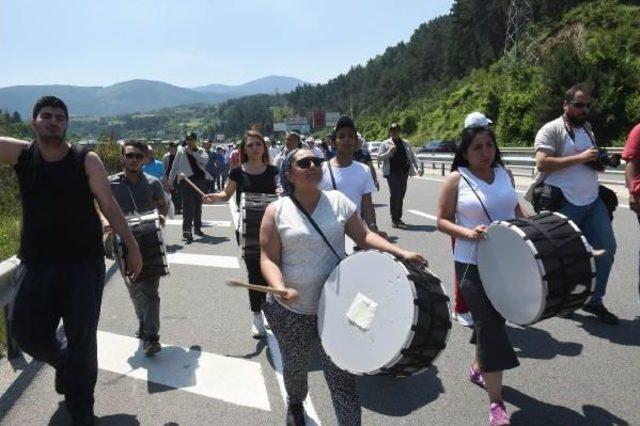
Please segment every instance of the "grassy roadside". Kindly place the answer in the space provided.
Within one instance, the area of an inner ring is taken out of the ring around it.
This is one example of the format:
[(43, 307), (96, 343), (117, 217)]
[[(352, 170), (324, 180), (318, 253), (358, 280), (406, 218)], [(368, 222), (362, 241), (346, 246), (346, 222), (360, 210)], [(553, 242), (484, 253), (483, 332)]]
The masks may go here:
[[(12, 256), (17, 252), (18, 246), (20, 227), (20, 204), (18, 198), (17, 182), (12, 169), (7, 167), (0, 168), (0, 261)], [(4, 316), (0, 311), (0, 358), (2, 358), (6, 352), (6, 342)]]

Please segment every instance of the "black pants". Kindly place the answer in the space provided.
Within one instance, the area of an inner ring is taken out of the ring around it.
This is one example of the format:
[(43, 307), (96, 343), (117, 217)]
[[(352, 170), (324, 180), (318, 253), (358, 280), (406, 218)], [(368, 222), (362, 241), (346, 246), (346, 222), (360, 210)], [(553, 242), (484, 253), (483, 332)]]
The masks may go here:
[[(247, 268), (249, 283), (265, 286), (268, 285), (261, 272), (259, 257), (251, 256), (253, 257), (245, 258), (245, 264)], [(266, 297), (265, 293), (249, 290), (250, 307), (252, 312), (260, 312), (265, 301)]]
[(178, 213), (182, 212), (182, 201), (181, 192), (179, 188), (177, 177), (174, 180), (173, 184), (173, 188), (174, 188), (171, 192), (172, 201), (173, 201), (176, 213)]
[(402, 219), (403, 201), (406, 193), (408, 177), (409, 176), (408, 172), (393, 172), (386, 177), (388, 182), (390, 193), (390, 210), (392, 222), (397, 222)]
[(460, 288), (472, 314), (474, 322), (474, 329), (471, 339), (471, 343), (476, 345), (476, 358), (482, 372), (497, 372), (517, 367), (519, 362), (506, 332), (505, 320), (495, 309), (485, 293), (476, 265), (455, 262), (455, 269), (456, 275), (460, 281)]
[[(16, 277), (18, 288), (12, 316), (12, 332), (21, 349), (38, 361), (46, 362), (62, 372), (66, 406), (72, 418), (78, 420), (93, 415), (94, 391), (97, 378), (97, 345), (96, 334), (100, 311), (105, 275), (104, 259), (102, 257), (76, 263), (60, 265), (46, 265), (22, 264), (17, 268)], [(61, 318), (64, 325), (64, 335), (60, 339), (56, 332)]]
[[(192, 227), (195, 229), (200, 229), (202, 225), (202, 197), (185, 181), (180, 182), (180, 189), (183, 205), (183, 232), (192, 232)], [(206, 179), (191, 179), (194, 184), (203, 191), (205, 191)]]

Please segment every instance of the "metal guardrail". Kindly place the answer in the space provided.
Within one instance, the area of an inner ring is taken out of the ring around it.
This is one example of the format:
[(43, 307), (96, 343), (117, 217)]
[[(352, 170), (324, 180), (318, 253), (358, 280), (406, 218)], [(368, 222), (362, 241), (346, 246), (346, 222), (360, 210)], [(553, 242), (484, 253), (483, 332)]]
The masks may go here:
[[(514, 175), (519, 176), (533, 178), (536, 170), (535, 161), (534, 157), (514, 156), (503, 156), (502, 159), (504, 163), (514, 169), (525, 170), (527, 173), (521, 173), (513, 172)], [(446, 176), (448, 169), (446, 166), (451, 164), (453, 159), (453, 154), (423, 154), (417, 154), (417, 158), (421, 163), (421, 167), (424, 172), (424, 163), (431, 164), (433, 169), (440, 167), (442, 176)], [(618, 176), (624, 177), (620, 180), (599, 178), (600, 183), (616, 185), (625, 185), (624, 170), (606, 169), (603, 175), (611, 177)], [(623, 160), (620, 167), (624, 167), (625, 163)]]
[(0, 304), (4, 321), (6, 342), (7, 346), (7, 355), (10, 360), (20, 355), (20, 350), (14, 340), (11, 333), (11, 315), (16, 288), (14, 277), (15, 272), (20, 262), (18, 258), (14, 256), (0, 263)]

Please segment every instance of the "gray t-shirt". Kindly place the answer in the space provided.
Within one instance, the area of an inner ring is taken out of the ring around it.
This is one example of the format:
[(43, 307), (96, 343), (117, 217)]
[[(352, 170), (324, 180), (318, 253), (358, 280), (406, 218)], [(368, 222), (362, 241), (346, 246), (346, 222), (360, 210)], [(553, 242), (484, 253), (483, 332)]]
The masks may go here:
[[(298, 209), (288, 196), (273, 202), (276, 207), (276, 224), (280, 238), (281, 246), (280, 266), (286, 286), (295, 289), (299, 292), (299, 298), (290, 304), (275, 298), (286, 308), (301, 314), (316, 314), (322, 289), (326, 280), (337, 264), (338, 260), (306, 217)], [(322, 191), (318, 204), (311, 215), (334, 249), (340, 256), (345, 256), (345, 224), (357, 211), (356, 207), (345, 195), (338, 191)]]
[(125, 215), (136, 211), (140, 213), (152, 210), (156, 208), (156, 201), (164, 198), (164, 193), (160, 181), (156, 178), (143, 172), (144, 178), (135, 183), (126, 179), (124, 172), (110, 178), (110, 185), (115, 198)]

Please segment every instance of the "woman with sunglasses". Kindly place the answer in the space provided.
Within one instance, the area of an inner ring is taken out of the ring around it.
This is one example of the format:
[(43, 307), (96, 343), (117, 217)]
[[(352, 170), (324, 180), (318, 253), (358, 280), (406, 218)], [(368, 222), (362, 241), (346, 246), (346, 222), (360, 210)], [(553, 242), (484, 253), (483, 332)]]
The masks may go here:
[[(228, 201), (235, 192), (236, 205), (240, 206), (240, 200), (242, 192), (255, 193), (276, 194), (276, 179), (278, 175), (278, 168), (270, 164), (269, 152), (263, 137), (259, 132), (251, 130), (246, 132), (240, 144), (240, 157), (241, 165), (232, 169), (229, 174), (229, 179), (223, 191), (216, 193), (208, 194), (204, 197), (203, 202), (209, 204)], [(249, 290), (250, 307), (253, 314), (252, 325), (252, 336), (256, 338), (263, 337), (266, 333), (262, 317), (261, 310), (265, 300), (265, 293)], [(267, 286), (267, 284), (260, 270), (260, 257), (244, 257), (248, 273), (249, 283)]]
[(511, 172), (504, 168), (493, 132), (489, 127), (473, 126), (463, 130), (460, 144), (454, 157), (451, 174), (444, 180), (439, 199), (437, 223), (438, 230), (456, 239), (454, 250), (455, 273), (465, 300), (471, 311), (474, 321), (471, 343), (476, 345), (476, 354), (468, 373), (469, 380), (487, 391), (490, 401), (489, 414), (491, 426), (509, 425), (510, 421), (502, 397), (502, 383), (503, 371), (517, 367), (519, 362), (506, 332), (505, 320), (493, 307), (484, 290), (477, 267), (477, 246), (479, 240), (485, 238), (487, 227), (493, 221), (523, 217), (524, 213), (518, 201)]
[(293, 188), (292, 195), (277, 200), (267, 207), (262, 223), (260, 233), (262, 273), (271, 288), (285, 291), (282, 296), (269, 296), (264, 307), (264, 312), (277, 339), (283, 358), (283, 375), (288, 397), (287, 425), (305, 425), (303, 404), (308, 392), (307, 372), (311, 352), (317, 348), (321, 351), (323, 368), (339, 425), (360, 425), (361, 409), (355, 385), (355, 379), (350, 373), (340, 370), (328, 357), (320, 345), (317, 327), (317, 314), (320, 295), (325, 281), (337, 263), (336, 256), (345, 257), (344, 240), (347, 233), (363, 249), (377, 249), (416, 263), (424, 263), (425, 259), (421, 255), (398, 248), (368, 229), (358, 214), (356, 206), (340, 191), (321, 191), (318, 186), (322, 178), (322, 159), (316, 157), (310, 149), (301, 148), (292, 151), (283, 163), (284, 177)]

